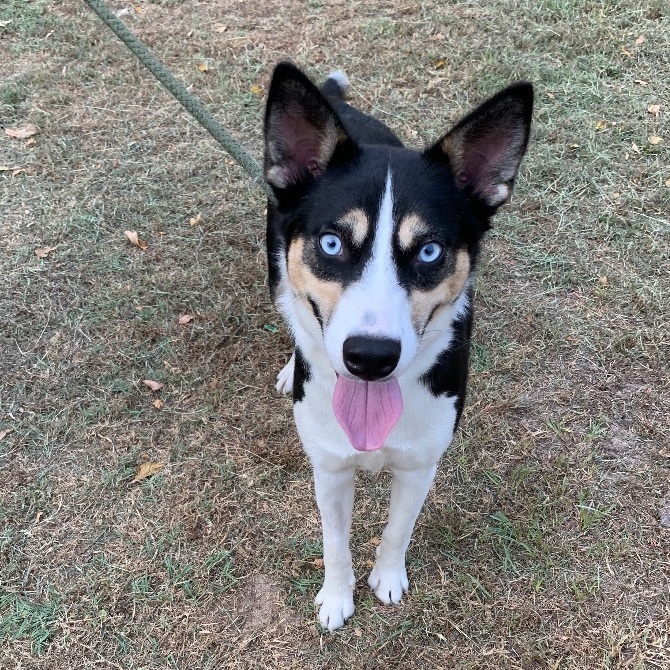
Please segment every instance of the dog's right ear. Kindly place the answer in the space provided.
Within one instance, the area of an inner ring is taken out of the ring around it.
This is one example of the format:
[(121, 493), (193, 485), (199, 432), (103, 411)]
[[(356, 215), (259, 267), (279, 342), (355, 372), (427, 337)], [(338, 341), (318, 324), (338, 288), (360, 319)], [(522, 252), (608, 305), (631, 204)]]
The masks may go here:
[(302, 72), (290, 63), (282, 62), (275, 67), (269, 91), (264, 125), (265, 139), (265, 151), (264, 170), (266, 180), (276, 192), (305, 183), (322, 174), (337, 152), (344, 156), (354, 154), (356, 149), (332, 108), (318, 89)]

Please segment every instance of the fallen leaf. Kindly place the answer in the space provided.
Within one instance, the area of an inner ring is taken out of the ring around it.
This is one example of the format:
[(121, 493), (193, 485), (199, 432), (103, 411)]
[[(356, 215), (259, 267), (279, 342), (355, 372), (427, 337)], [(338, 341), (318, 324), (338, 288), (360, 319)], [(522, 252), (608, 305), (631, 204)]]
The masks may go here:
[(648, 138), (649, 143), (653, 145), (657, 145), (663, 142), (663, 138), (659, 136), (655, 135), (650, 135)]
[(252, 94), (257, 95), (261, 95), (262, 91), (262, 88), (258, 85), (253, 85), (250, 90)]
[(370, 544), (371, 544), (376, 547), (380, 545), (381, 541), (381, 538), (377, 536), (376, 536), (372, 538), (371, 537)]
[(324, 567), (324, 560), (320, 558), (315, 558), (317, 559), (314, 559), (313, 563), (316, 568), (321, 569)]
[(181, 326), (187, 324), (193, 320), (194, 316), (189, 314), (185, 314), (181, 316), (180, 315), (178, 322)]
[(135, 6), (135, 8), (134, 8), (136, 13), (141, 13), (143, 12), (143, 8), (140, 6)]
[(156, 399), (153, 403), (153, 405), (157, 410), (161, 410), (162, 409), (164, 405), (164, 401), (160, 399)]
[(596, 130), (603, 130), (607, 128), (607, 122), (603, 120), (600, 120), (596, 122), (595, 127)]
[(138, 233), (134, 231), (126, 230), (124, 233), (127, 239), (134, 245), (139, 248), (143, 250), (147, 249), (149, 245), (143, 240), (138, 237)]
[(189, 220), (189, 224), (192, 226), (196, 225), (200, 222), (202, 218), (202, 214), (198, 213), (195, 217), (191, 217)]
[(208, 65), (204, 63), (201, 63), (197, 65), (197, 69), (201, 72), (205, 72), (209, 71), (209, 69)]
[(26, 139), (31, 137), (40, 131), (39, 130), (38, 127), (33, 124), (28, 124), (20, 128), (5, 128), (5, 134), (12, 138), (19, 139)]
[(607, 276), (600, 276), (598, 280), (601, 286), (607, 286), (608, 284), (608, 280)]
[(130, 483), (135, 483), (147, 478), (155, 474), (164, 468), (164, 463), (160, 462), (146, 462), (139, 465), (136, 474), (134, 478)]
[(632, 52), (631, 52), (624, 47), (621, 47), (621, 53), (624, 55), (629, 57), (632, 56)]
[(670, 187), (670, 178), (668, 178), (667, 180), (666, 178), (665, 185), (669, 187)]
[(435, 64), (435, 69), (440, 69), (445, 67), (446, 61), (445, 59), (439, 59)]
[(642, 35), (639, 35), (635, 41), (635, 43), (638, 47), (639, 46), (646, 41), (646, 39), (645, 35), (641, 34)]
[(0, 432), (0, 441), (6, 437), (11, 431), (12, 433), (12, 428), (8, 428), (1, 431)]
[(142, 382), (153, 391), (155, 392), (163, 388), (164, 385), (162, 383), (152, 380), (146, 379)]
[(35, 249), (35, 254), (38, 258), (42, 259), (46, 258), (49, 254), (50, 253), (58, 248), (58, 244), (57, 246), (51, 247), (47, 247)]
[(551, 99), (555, 99), (555, 94), (554, 94), (550, 92), (546, 92), (546, 96)]
[(633, 82), (636, 83), (642, 86), (646, 86), (645, 87), (650, 83), (648, 81), (640, 79), (633, 80), (635, 81)]
[(222, 26), (219, 26), (215, 29), (217, 33), (222, 33), (228, 30), (228, 26), (224, 25), (220, 25)]
[(650, 104), (647, 109), (648, 113), (658, 117), (660, 112), (660, 108), (661, 108), (660, 104)]
[(434, 41), (441, 41), (445, 40), (445, 36), (443, 33), (439, 32), (438, 33), (431, 37), (430, 39)]
[(14, 19), (7, 19), (9, 20), (4, 20), (0, 21), (0, 28), (3, 28), (7, 26), (14, 21), (12, 20)]
[(636, 143), (632, 143), (631, 146), (632, 151), (636, 153), (640, 153), (640, 150)]

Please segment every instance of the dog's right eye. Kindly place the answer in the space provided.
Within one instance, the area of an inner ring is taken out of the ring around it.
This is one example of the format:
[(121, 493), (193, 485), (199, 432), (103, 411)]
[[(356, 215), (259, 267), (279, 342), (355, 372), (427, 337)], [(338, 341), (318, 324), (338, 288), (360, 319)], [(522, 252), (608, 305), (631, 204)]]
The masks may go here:
[(319, 239), (320, 249), (328, 256), (339, 256), (342, 252), (342, 241), (336, 234), (330, 233), (325, 233)]

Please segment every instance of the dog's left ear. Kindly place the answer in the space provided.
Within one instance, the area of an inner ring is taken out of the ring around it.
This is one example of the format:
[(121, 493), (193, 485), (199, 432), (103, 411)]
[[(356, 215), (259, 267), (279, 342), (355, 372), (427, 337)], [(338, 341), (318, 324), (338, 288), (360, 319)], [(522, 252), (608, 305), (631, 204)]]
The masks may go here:
[(533, 105), (533, 89), (531, 84), (522, 82), (506, 88), (485, 102), (464, 118), (448, 133), (424, 153), (429, 158), (441, 161), (447, 160), (454, 175), (458, 187), (476, 200), (480, 201), (491, 214), (510, 197), (515, 177), (528, 143)]
[(265, 120), (265, 178), (279, 197), (284, 189), (301, 186), (322, 173), (337, 153), (352, 153), (355, 149), (333, 109), (319, 90), (298, 68), (287, 62), (281, 62), (275, 69), (269, 89)]

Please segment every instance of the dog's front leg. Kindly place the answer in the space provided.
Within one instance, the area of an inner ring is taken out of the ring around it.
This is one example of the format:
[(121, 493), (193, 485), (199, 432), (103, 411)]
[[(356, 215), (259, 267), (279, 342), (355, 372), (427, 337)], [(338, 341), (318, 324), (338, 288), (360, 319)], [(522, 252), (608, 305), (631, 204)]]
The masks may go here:
[(379, 599), (386, 604), (395, 604), (400, 602), (409, 585), (405, 565), (405, 556), (414, 525), (436, 473), (436, 465), (425, 469), (408, 471), (397, 469), (393, 470), (393, 477), (388, 522), (376, 551), (376, 562), (368, 580), (369, 585)]
[(353, 594), (355, 582), (349, 545), (349, 538), (354, 497), (354, 468), (333, 472), (314, 467), (316, 498), (322, 521), (325, 576), (323, 585), (315, 600), (316, 604), (320, 605), (319, 618), (322, 627), (332, 631), (343, 626), (346, 620), (354, 613)]

